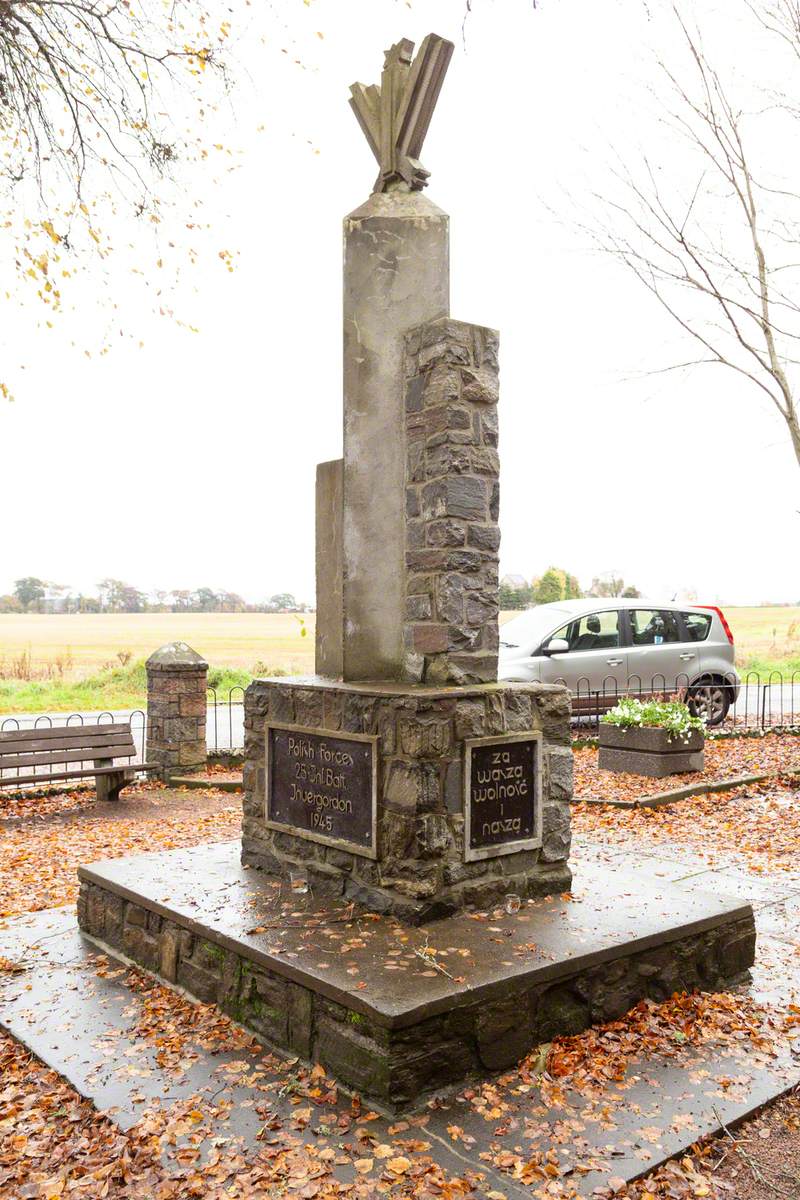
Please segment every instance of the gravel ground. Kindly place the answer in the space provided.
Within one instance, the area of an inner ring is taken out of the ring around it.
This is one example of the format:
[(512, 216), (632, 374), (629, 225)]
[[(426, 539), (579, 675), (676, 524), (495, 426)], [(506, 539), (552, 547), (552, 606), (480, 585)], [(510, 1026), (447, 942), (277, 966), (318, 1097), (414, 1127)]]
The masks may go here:
[(800, 1195), (800, 1097), (795, 1095), (775, 1103), (713, 1146), (719, 1164), (711, 1176), (720, 1196), (744, 1200), (797, 1200)]

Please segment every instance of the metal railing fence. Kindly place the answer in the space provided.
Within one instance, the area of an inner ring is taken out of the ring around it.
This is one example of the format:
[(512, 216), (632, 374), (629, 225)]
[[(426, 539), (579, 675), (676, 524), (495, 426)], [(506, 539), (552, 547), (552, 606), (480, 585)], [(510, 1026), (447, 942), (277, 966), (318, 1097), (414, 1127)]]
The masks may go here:
[(209, 699), (206, 730), (208, 751), (212, 753), (233, 752), (243, 749), (244, 743), (244, 687), (237, 685), (228, 691), (227, 697), (220, 698), (215, 688), (207, 688)]
[[(727, 708), (723, 721), (711, 727), (711, 733), (764, 732), (772, 730), (800, 730), (800, 671), (788, 673), (773, 671), (765, 675), (754, 672), (745, 673), (739, 686), (720, 682), (709, 685), (721, 692)], [(697, 695), (706, 685), (691, 685), (687, 675), (668, 680), (662, 673), (645, 680), (636, 675), (627, 678), (623, 686), (614, 676), (605, 677), (599, 686), (586, 676), (571, 682), (573, 733), (577, 738), (597, 733), (601, 715), (626, 696), (642, 698), (679, 698), (694, 704), (703, 698)], [(209, 687), (206, 732), (209, 753), (240, 752), (244, 744), (244, 688), (236, 685), (224, 694)], [(0, 717), (0, 732), (75, 724), (91, 725), (126, 720), (130, 722), (138, 755), (129, 765), (144, 761), (147, 719), (145, 710), (118, 712), (25, 715)], [(18, 768), (0, 772), (0, 784), (11, 784)], [(555, 681), (571, 686), (563, 678)]]
[(719, 680), (691, 683), (687, 675), (680, 675), (673, 679), (657, 674), (644, 681), (639, 675), (629, 676), (623, 685), (615, 676), (608, 676), (598, 685), (585, 676), (570, 683), (563, 679), (555, 680), (569, 687), (572, 694), (572, 710), (577, 736), (598, 730), (600, 717), (624, 697), (647, 699), (678, 699), (687, 702), (692, 710), (706, 716), (712, 733), (765, 732), (772, 730), (800, 730), (800, 671), (785, 673), (773, 671), (764, 676), (756, 672), (745, 673), (739, 685)]

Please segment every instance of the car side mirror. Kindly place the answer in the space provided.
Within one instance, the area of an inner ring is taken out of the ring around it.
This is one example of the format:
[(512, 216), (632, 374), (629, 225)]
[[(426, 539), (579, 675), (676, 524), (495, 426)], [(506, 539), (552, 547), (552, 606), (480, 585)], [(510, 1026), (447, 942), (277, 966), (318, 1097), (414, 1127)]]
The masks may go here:
[(556, 654), (560, 654), (569, 652), (570, 647), (567, 640), (559, 638), (554, 638), (543, 649), (543, 653), (548, 656)]

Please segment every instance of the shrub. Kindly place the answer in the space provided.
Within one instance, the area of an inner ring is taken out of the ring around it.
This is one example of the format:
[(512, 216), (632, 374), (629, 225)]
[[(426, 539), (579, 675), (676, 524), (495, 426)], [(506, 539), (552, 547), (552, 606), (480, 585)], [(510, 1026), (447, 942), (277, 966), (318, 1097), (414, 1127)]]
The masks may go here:
[(624, 728), (654, 727), (666, 729), (670, 734), (671, 739), (680, 738), (687, 741), (691, 732), (697, 730), (704, 730), (705, 722), (703, 718), (691, 714), (687, 705), (678, 701), (644, 701), (634, 698), (623, 698), (615, 707), (601, 717), (601, 721)]

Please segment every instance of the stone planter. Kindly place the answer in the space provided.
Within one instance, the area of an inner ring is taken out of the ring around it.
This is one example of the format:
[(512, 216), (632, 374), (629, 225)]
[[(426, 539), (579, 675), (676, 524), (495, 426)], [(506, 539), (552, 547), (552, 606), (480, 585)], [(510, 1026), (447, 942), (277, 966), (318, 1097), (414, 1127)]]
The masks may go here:
[(688, 737), (671, 737), (667, 730), (659, 728), (622, 727), (602, 722), (599, 727), (599, 768), (613, 772), (636, 774), (659, 778), (675, 774), (702, 771), (704, 767), (704, 732), (692, 730)]

